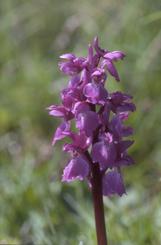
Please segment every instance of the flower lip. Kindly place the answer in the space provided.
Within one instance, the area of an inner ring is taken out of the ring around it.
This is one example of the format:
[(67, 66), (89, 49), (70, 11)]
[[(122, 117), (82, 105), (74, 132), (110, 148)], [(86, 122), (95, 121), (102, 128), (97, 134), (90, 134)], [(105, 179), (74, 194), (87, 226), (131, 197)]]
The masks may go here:
[(121, 196), (126, 193), (122, 177), (120, 173), (115, 170), (114, 170), (107, 172), (103, 178), (103, 194), (104, 196), (108, 196), (112, 195), (117, 194), (120, 196)]
[(97, 113), (92, 111), (88, 111), (84, 113), (80, 113), (77, 118), (76, 121), (76, 126), (81, 132), (84, 131), (87, 137), (93, 136), (92, 135), (94, 131), (99, 125), (99, 119)]
[(88, 176), (89, 172), (89, 166), (87, 162), (83, 157), (79, 156), (71, 160), (65, 168), (63, 173), (62, 180), (63, 181), (70, 182), (76, 180), (81, 180), (81, 181), (86, 177)]
[(103, 170), (109, 168), (110, 168), (115, 165), (114, 164), (116, 159), (116, 151), (115, 146), (113, 142), (110, 142), (108, 143), (104, 141), (100, 141), (100, 142), (95, 143), (92, 148), (92, 153), (91, 153), (93, 161), (97, 163), (98, 162), (100, 166), (100, 169)]

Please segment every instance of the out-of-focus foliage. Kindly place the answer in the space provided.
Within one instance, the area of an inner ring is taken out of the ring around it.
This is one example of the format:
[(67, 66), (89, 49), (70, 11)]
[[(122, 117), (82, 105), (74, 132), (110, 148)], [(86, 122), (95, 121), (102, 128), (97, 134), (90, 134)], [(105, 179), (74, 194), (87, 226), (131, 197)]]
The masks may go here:
[(59, 92), (66, 81), (64, 76), (58, 72), (57, 64), (60, 53), (72, 51), (79, 55), (86, 52), (86, 45), (92, 40), (95, 35), (99, 36), (102, 46), (111, 49), (119, 49), (127, 52), (127, 57), (124, 62), (119, 62), (118, 67), (122, 82), (118, 84), (111, 78), (108, 84), (111, 90), (121, 89), (134, 95), (134, 100), (137, 106), (137, 112), (131, 118), (130, 122), (135, 129), (135, 144), (132, 148), (131, 152), (137, 164), (124, 171), (128, 195), (121, 198), (104, 199), (107, 222), (107, 227), (110, 244), (134, 245), (161, 244), (161, 143), (161, 70), (160, 66), (161, 46), (161, 5), (160, 0), (113, 0), (84, 0), (80, 1), (76, 0), (0, 0), (0, 44), (1, 48), (0, 63), (0, 199), (0, 244), (71, 245), (95, 245), (95, 234), (91, 195), (84, 183), (61, 184), (60, 179), (63, 167), (66, 162), (66, 157), (60, 150), (60, 144), (53, 150), (50, 144), (52, 136), (58, 122), (48, 116), (45, 108), (49, 105), (58, 101)]

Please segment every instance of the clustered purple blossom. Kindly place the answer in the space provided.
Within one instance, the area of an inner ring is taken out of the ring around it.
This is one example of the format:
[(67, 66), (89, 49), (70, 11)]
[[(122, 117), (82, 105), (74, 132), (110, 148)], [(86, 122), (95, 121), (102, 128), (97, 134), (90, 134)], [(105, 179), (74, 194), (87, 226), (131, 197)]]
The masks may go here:
[[(125, 188), (121, 171), (121, 167), (131, 165), (133, 162), (132, 158), (128, 155), (127, 150), (133, 143), (133, 141), (125, 138), (131, 135), (133, 132), (132, 128), (123, 124), (127, 120), (129, 113), (135, 111), (135, 106), (131, 101), (132, 97), (124, 93), (118, 91), (110, 94), (105, 87), (105, 81), (110, 74), (118, 81), (120, 80), (119, 75), (115, 67), (114, 62), (124, 58), (125, 54), (120, 51), (112, 51), (101, 49), (98, 43), (98, 38), (96, 37), (91, 45), (89, 45), (87, 57), (78, 57), (70, 53), (59, 56), (63, 60), (58, 64), (61, 71), (70, 77), (67, 87), (61, 91), (61, 95), (62, 105), (51, 105), (48, 109), (51, 116), (62, 118), (62, 122), (56, 130), (53, 140), (53, 144), (65, 137), (70, 138), (70, 142), (63, 145), (63, 150), (70, 153), (71, 159), (68, 163), (63, 172), (62, 181), (70, 182), (76, 180), (82, 180), (87, 179), (90, 185), (92, 173), (92, 164), (98, 164), (101, 173), (102, 181), (103, 195), (108, 196), (114, 194), (121, 195), (125, 193)], [(76, 123), (71, 127), (72, 122)]]

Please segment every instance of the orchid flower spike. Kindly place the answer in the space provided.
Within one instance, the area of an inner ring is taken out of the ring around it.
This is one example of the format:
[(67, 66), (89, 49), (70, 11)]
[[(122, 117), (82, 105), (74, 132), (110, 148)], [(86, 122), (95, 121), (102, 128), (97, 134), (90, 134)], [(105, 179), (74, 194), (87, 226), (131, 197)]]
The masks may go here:
[[(92, 177), (92, 168), (97, 165), (102, 177), (102, 191), (103, 195), (108, 196), (116, 194), (120, 196), (126, 193), (122, 175), (121, 168), (133, 164), (133, 160), (128, 154), (127, 150), (133, 143), (133, 141), (125, 138), (132, 134), (132, 128), (124, 125), (124, 123), (128, 117), (130, 112), (135, 111), (135, 105), (131, 102), (132, 96), (126, 94), (118, 91), (111, 93), (106, 89), (105, 84), (106, 80), (113, 76), (117, 82), (121, 80), (114, 63), (123, 59), (126, 55), (121, 51), (113, 51), (105, 50), (99, 47), (98, 38), (95, 38), (93, 42), (89, 45), (87, 57), (76, 57), (76, 55), (68, 53), (60, 56), (61, 61), (58, 66), (62, 72), (70, 78), (66, 88), (61, 92), (61, 105), (51, 105), (48, 109), (51, 116), (62, 118), (62, 122), (58, 127), (53, 138), (53, 144), (67, 136), (71, 141), (63, 146), (63, 150), (67, 152), (71, 155), (71, 159), (65, 168), (62, 177), (62, 181), (69, 182), (76, 180), (87, 180), (88, 183), (91, 183)], [(75, 123), (76, 131), (72, 131), (70, 122), (72, 119)]]

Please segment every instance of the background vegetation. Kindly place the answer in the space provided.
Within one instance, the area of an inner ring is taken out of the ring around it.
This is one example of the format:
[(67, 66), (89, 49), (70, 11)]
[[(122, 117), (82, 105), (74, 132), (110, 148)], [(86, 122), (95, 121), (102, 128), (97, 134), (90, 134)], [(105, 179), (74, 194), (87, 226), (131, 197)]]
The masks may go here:
[(61, 152), (59, 142), (54, 150), (51, 146), (51, 139), (58, 122), (49, 117), (45, 109), (49, 105), (58, 101), (59, 92), (67, 79), (58, 71), (57, 62), (60, 54), (71, 51), (77, 54), (86, 54), (86, 47), (95, 35), (99, 36), (101, 45), (112, 50), (119, 49), (127, 52), (127, 58), (117, 66), (119, 70), (122, 82), (118, 84), (112, 79), (109, 84), (111, 90), (120, 89), (133, 94), (138, 111), (132, 115), (130, 122), (135, 129), (135, 144), (130, 151), (137, 164), (124, 170), (128, 195), (121, 198), (104, 198), (108, 233), (110, 244), (116, 245), (161, 245), (161, 122), (161, 70), (160, 66), (161, 44), (161, 5), (160, 0), (103, 0), (99, 1), (93, 0), (0, 0), (0, 45), (1, 49), (0, 62), (0, 201), (0, 244), (61, 245), (95, 245), (95, 234), (91, 196), (85, 183), (74, 183), (67, 185), (60, 182), (63, 167), (66, 162), (66, 155)]

